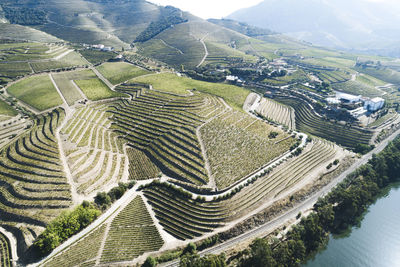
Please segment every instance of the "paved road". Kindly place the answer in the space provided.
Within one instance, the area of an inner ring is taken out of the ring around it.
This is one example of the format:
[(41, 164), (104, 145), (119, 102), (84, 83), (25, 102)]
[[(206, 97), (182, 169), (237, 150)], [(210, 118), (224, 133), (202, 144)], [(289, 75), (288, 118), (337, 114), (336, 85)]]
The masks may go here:
[[(344, 180), (349, 174), (353, 172), (361, 166), (367, 163), (369, 159), (371, 159), (373, 155), (382, 151), (388, 144), (391, 141), (400, 134), (400, 130), (398, 130), (369, 153), (365, 155), (348, 169), (326, 186), (309, 198), (289, 211), (259, 227), (251, 230), (214, 247), (207, 249), (199, 253), (200, 255), (213, 254), (219, 254), (245, 241), (249, 241), (255, 238), (264, 236), (271, 232), (288, 221), (296, 217), (298, 213), (306, 211), (313, 207), (313, 206), (321, 196), (322, 197), (332, 190), (336, 185)], [(176, 260), (160, 265), (166, 267), (179, 266), (179, 260)]]

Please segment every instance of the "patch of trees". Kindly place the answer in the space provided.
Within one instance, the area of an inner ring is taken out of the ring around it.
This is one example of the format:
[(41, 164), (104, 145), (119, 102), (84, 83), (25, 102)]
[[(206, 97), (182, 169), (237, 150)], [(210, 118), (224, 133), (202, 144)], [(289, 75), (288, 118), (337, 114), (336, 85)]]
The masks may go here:
[(160, 33), (174, 25), (180, 24), (189, 21), (182, 17), (182, 12), (181, 10), (171, 6), (166, 6), (162, 11), (159, 20), (151, 22), (149, 26), (141, 33), (137, 36), (134, 42), (143, 42), (147, 41), (151, 39)]
[(83, 201), (82, 204), (71, 211), (65, 211), (49, 224), (47, 226), (44, 232), (37, 238), (32, 247), (36, 254), (42, 256), (47, 255), (66, 240), (88, 226), (91, 223), (106, 209), (114, 202), (118, 199), (121, 198), (126, 191), (134, 186), (135, 181), (128, 183), (119, 183), (119, 185), (111, 189), (108, 193), (100, 192), (96, 195), (94, 202)]
[(39, 25), (43, 24), (47, 22), (47, 13), (43, 10), (35, 8), (15, 7), (3, 6), (4, 16), (8, 19), (11, 24), (30, 25)]
[(72, 211), (67, 211), (63, 213), (47, 226), (45, 231), (40, 235), (33, 245), (38, 251), (42, 255), (46, 255), (48, 254), (63, 242), (76, 233), (82, 230), (98, 217), (102, 213), (95, 206), (86, 201), (80, 205)]
[(308, 216), (302, 218), (300, 223), (293, 227), (282, 240), (278, 239), (258, 239), (253, 242), (249, 249), (245, 250), (239, 257), (239, 266), (298, 266), (305, 261), (314, 253), (326, 244), (329, 238), (329, 233), (339, 234), (342, 233), (358, 223), (368, 208), (390, 184), (400, 181), (400, 138), (397, 138), (385, 148), (385, 150), (379, 154), (374, 156), (369, 162), (350, 175), (330, 193), (325, 197), (318, 200), (314, 207), (314, 211)]

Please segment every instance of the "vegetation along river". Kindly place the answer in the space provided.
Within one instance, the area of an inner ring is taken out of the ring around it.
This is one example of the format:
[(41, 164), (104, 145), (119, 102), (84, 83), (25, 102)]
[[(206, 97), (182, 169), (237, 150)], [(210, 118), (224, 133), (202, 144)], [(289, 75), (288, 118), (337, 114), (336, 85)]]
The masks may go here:
[(397, 186), (392, 188), (388, 194), (377, 200), (375, 204), (371, 205), (359, 227), (353, 227), (351, 232), (348, 236), (336, 238), (331, 237), (326, 249), (318, 253), (315, 258), (309, 261), (304, 267), (318, 267), (322, 266), (326, 267), (347, 266), (363, 267), (372, 266), (376, 267), (385, 266), (385, 267), (400, 266), (400, 229), (399, 225), (400, 217), (400, 188)]

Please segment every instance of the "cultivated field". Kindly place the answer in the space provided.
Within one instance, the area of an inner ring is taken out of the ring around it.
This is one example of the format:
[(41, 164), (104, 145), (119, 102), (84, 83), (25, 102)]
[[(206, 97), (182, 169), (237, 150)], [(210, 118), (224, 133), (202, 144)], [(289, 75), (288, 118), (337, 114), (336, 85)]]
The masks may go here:
[(71, 198), (70, 187), (65, 176), (63, 166), (59, 157), (59, 148), (55, 136), (55, 130), (64, 118), (64, 111), (61, 109), (57, 109), (45, 116), (39, 116), (36, 120), (34, 125), (31, 129), (16, 140), (5, 147), (0, 152), (0, 192), (1, 196), (0, 203), (0, 212), (7, 220), (0, 220), (0, 225), (12, 230), (16, 235), (26, 239), (28, 243), (41, 233), (44, 227), (63, 211), (71, 206)]
[(95, 65), (100, 64), (116, 57), (116, 54), (112, 52), (96, 51), (97, 50), (85, 49), (81, 49), (83, 50), (79, 50), (79, 53), (87, 60), (91, 63)]
[(19, 116), (11, 118), (9, 116), (8, 119), (3, 121), (0, 120), (0, 148), (4, 145), (11, 141), (11, 139), (12, 139), (26, 130), (31, 123), (29, 120), (24, 119)]
[(92, 231), (92, 232), (63, 251), (59, 254), (43, 264), (43, 266), (48, 267), (73, 267), (77, 266), (84, 267), (94, 266), (96, 263), (96, 258), (100, 249), (101, 243), (104, 238), (104, 234), (106, 229), (106, 224)]
[(127, 158), (124, 153), (121, 141), (116, 134), (110, 130), (111, 121), (109, 120), (110, 114), (106, 112), (107, 105), (90, 105), (92, 106), (83, 107), (77, 110), (74, 115), (62, 130), (62, 133), (68, 141), (64, 145), (67, 156), (67, 161), (72, 174), (79, 194), (87, 195), (97, 192), (110, 185), (116, 184), (124, 178), (124, 172), (127, 165)]
[(56, 60), (52, 60), (39, 62), (34, 62), (30, 63), (34, 72), (38, 73), (48, 71), (52, 71), (65, 69), (69, 69), (79, 67), (83, 67), (87, 65), (87, 62), (82, 59), (81, 55), (75, 52), (70, 52), (70, 53), (66, 55), (60, 59)]
[(7, 91), (12, 95), (18, 99), (38, 110), (43, 111), (61, 105), (63, 102), (61, 98), (53, 84), (47, 74), (43, 75), (35, 76), (24, 79), (8, 87)]
[(122, 62), (115, 62), (113, 63), (105, 63), (98, 67), (97, 68), (98, 71), (108, 80), (114, 85), (122, 83), (129, 80), (130, 79), (150, 73), (148, 71), (144, 70), (133, 65), (128, 63)]
[(212, 94), (223, 98), (229, 105), (238, 110), (242, 110), (243, 105), (249, 93), (246, 89), (239, 87), (231, 85), (215, 83), (204, 82), (182, 77), (179, 77), (173, 74), (169, 73), (164, 73), (162, 74), (156, 74), (143, 77), (139, 77), (131, 81), (133, 82), (151, 84), (155, 89), (168, 92), (184, 95), (188, 94), (187, 90), (195, 89), (201, 92), (206, 93)]
[(300, 156), (290, 159), (270, 173), (261, 176), (254, 182), (245, 187), (237, 193), (229, 196), (224, 200), (217, 199), (213, 201), (205, 201), (194, 200), (188, 195), (183, 193), (171, 186), (166, 184), (154, 183), (143, 189), (144, 194), (149, 201), (159, 220), (165, 231), (177, 238), (182, 240), (189, 239), (200, 236), (242, 216), (246, 215), (257, 208), (264, 202), (274, 200), (278, 198), (284, 193), (294, 188), (301, 182), (311, 182), (324, 174), (326, 170), (325, 166), (330, 162), (343, 157), (343, 155), (338, 147), (331, 143), (317, 139), (306, 148)]
[(161, 248), (164, 242), (159, 233), (141, 197), (139, 196), (132, 201), (114, 218), (109, 227), (108, 235), (106, 239), (104, 249), (101, 256), (101, 263), (127, 261), (132, 260), (147, 251), (156, 251)]
[[(5, 116), (10, 117), (15, 116), (19, 113), (16, 110), (7, 103), (4, 101), (0, 99), (0, 114), (1, 116)], [(0, 121), (2, 120), (0, 116)]]
[[(207, 156), (210, 162), (211, 172), (219, 189), (227, 187), (238, 180), (255, 171), (286, 152), (296, 141), (290, 135), (275, 127), (273, 127), (260, 120), (243, 113), (231, 111), (211, 121), (201, 128), (201, 134), (205, 147)], [(278, 136), (272, 137), (268, 136), (274, 131)]]
[(75, 82), (87, 97), (90, 100), (94, 101), (125, 96), (122, 94), (120, 94), (111, 90), (105, 83), (98, 78), (93, 78), (95, 79), (75, 80)]
[[(142, 160), (148, 163), (146, 172), (143, 177), (148, 177), (155, 174), (159, 168), (165, 175), (191, 183), (206, 184), (208, 180), (204, 167), (204, 161), (195, 129), (202, 124), (204, 120), (215, 114), (219, 109), (223, 109), (222, 103), (213, 97), (208, 97), (198, 94), (187, 97), (141, 89), (131, 85), (126, 85), (118, 88), (119, 92), (127, 92), (132, 96), (136, 96), (131, 101), (123, 100), (114, 103), (110, 111), (112, 115), (113, 129), (125, 138), (129, 145), (144, 153), (136, 153), (136, 156), (147, 156)], [(137, 168), (131, 168), (131, 178), (139, 178), (143, 176)], [(149, 164), (150, 159), (153, 164)]]
[(270, 99), (264, 98), (263, 98), (260, 103), (256, 110), (256, 112), (267, 118), (267, 119), (278, 123), (285, 126), (290, 130), (294, 130), (295, 128), (295, 116), (293, 108), (284, 105)]
[(3, 267), (11, 267), (11, 255), (9, 244), (6, 237), (2, 234), (0, 232), (0, 266)]
[(317, 115), (313, 109), (308, 104), (302, 100), (294, 98), (282, 97), (278, 97), (276, 100), (295, 109), (296, 121), (296, 129), (300, 131), (324, 138), (346, 147), (354, 148), (358, 144), (368, 144), (372, 138), (373, 132), (366, 130), (354, 127), (331, 122)]

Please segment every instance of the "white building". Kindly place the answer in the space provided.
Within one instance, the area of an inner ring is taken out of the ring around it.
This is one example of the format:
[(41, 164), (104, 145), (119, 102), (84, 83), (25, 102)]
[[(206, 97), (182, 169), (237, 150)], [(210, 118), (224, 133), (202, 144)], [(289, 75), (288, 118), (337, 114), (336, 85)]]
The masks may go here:
[(361, 95), (357, 96), (349, 94), (343, 93), (341, 93), (337, 92), (336, 98), (346, 102), (353, 103), (353, 104), (356, 103), (360, 102), (361, 98)]
[(383, 98), (377, 97), (375, 98), (366, 100), (364, 103), (364, 108), (369, 111), (372, 112), (376, 111), (380, 109), (384, 106), (385, 100)]

